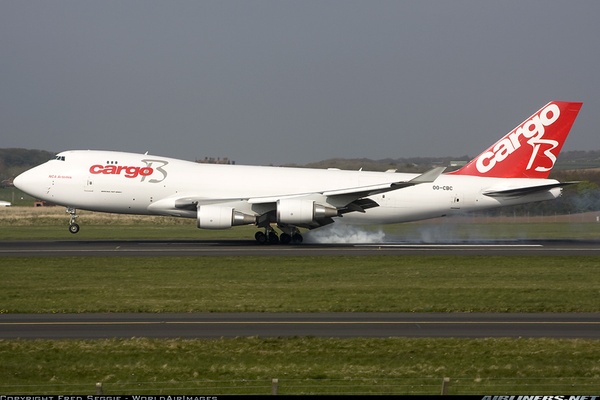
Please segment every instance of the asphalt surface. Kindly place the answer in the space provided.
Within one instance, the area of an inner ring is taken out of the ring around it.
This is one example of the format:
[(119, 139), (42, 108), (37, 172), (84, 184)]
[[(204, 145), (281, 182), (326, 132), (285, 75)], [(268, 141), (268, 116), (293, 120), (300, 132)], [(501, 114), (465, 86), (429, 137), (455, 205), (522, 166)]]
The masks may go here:
[(10, 314), (0, 315), (0, 338), (47, 339), (85, 339), (142, 337), (159, 338), (207, 338), (230, 337), (286, 337), (303, 336), (347, 338), (352, 337), (419, 337), (440, 338), (445, 337), (468, 338), (503, 337), (535, 337), (600, 339), (600, 313), (550, 313), (534, 314), (484, 313), (285, 313), (205, 313), (171, 314), (120, 313), (116, 314)]
[(167, 256), (226, 256), (237, 255), (242, 256), (253, 255), (290, 256), (343, 255), (503, 255), (577, 255), (600, 256), (600, 241), (562, 240), (459, 242), (429, 244), (404, 242), (373, 244), (291, 245), (259, 245), (253, 240), (229, 240), (217, 241), (195, 240), (42, 240), (37, 241), (0, 241), (0, 257), (5, 256), (148, 256), (152, 257)]

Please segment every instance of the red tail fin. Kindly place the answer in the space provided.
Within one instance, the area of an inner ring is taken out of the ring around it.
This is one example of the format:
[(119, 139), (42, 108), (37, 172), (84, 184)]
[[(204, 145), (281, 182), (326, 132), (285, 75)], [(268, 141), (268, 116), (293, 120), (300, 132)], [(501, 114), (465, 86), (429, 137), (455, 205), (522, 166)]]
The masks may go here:
[(551, 170), (582, 105), (582, 102), (565, 102), (553, 101), (546, 105), (488, 149), (459, 170), (452, 172), (452, 174), (491, 177), (522, 178), (547, 178)]

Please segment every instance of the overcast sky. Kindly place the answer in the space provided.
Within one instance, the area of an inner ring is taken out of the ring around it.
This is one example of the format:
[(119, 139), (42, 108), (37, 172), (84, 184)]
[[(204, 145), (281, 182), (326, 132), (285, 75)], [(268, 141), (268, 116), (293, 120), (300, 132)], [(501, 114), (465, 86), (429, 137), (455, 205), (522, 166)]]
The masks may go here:
[(584, 101), (584, 105), (563, 150), (600, 150), (600, 1), (517, 0), (313, 1), (146, 1), (18, 1), (0, 0), (0, 146), (60, 151), (70, 149), (103, 149), (150, 153), (192, 160), (207, 157), (228, 157), (240, 164), (300, 164), (332, 158), (381, 158), (476, 155), (551, 100)]

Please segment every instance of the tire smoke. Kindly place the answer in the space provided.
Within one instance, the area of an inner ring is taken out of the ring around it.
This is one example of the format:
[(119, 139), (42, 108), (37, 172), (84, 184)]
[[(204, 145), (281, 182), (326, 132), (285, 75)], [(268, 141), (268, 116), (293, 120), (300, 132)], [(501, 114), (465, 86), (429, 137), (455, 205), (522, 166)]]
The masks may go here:
[(336, 223), (307, 232), (304, 236), (304, 242), (307, 243), (330, 244), (351, 243), (359, 244), (370, 243), (381, 243), (385, 242), (385, 232), (380, 229), (377, 231), (370, 231), (361, 227)]

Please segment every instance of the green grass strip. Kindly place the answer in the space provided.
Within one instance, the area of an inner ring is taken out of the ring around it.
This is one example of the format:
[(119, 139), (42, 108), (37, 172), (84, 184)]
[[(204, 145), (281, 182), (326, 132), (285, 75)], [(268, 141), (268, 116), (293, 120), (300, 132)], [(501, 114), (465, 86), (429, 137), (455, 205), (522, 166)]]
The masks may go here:
[(598, 257), (570, 256), (561, 257), (501, 256), (348, 256), (284, 257), (259, 256), (255, 257), (30, 257), (0, 257), (0, 313), (140, 312), (453, 312), (600, 312), (600, 271)]

